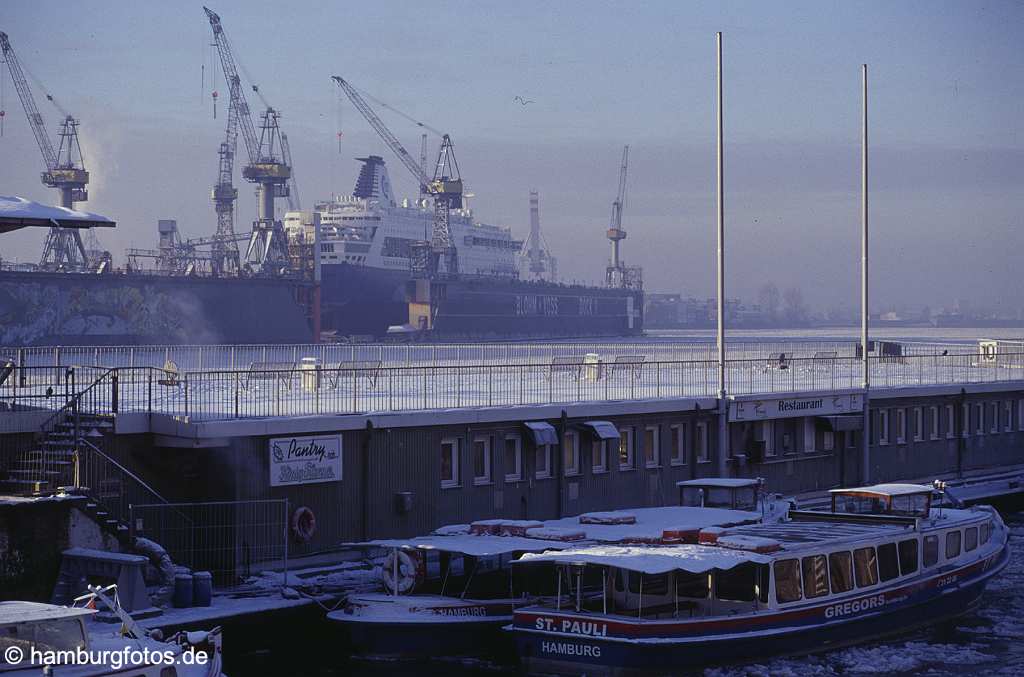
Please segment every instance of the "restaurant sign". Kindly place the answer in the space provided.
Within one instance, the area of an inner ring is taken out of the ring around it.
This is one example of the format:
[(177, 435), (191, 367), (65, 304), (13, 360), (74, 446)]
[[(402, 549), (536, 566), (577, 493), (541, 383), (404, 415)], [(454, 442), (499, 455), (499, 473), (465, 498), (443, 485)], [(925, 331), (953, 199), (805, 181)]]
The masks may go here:
[(859, 413), (863, 411), (863, 394), (825, 395), (814, 397), (785, 398), (736, 401), (730, 404), (729, 421), (746, 421), (824, 415)]
[(340, 481), (342, 477), (342, 439), (340, 435), (277, 438), (270, 440), (270, 486), (285, 486)]

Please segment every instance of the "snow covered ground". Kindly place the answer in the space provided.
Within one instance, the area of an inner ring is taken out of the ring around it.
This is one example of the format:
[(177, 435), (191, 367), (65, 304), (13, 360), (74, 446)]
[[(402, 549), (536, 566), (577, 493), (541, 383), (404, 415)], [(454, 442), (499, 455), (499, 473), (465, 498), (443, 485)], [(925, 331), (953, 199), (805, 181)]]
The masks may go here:
[[(171, 382), (163, 372), (147, 368), (119, 369), (117, 391), (119, 410), (164, 413), (196, 421), (283, 416), (435, 410), (465, 408), (702, 397), (712, 397), (717, 389), (717, 367), (713, 361), (665, 361), (618, 367), (608, 363), (560, 370), (548, 364), (472, 364), (419, 367), (386, 367), (355, 372), (284, 370), (182, 372)], [(764, 395), (857, 389), (861, 382), (861, 363), (854, 358), (808, 358), (791, 361), (781, 369), (777, 362), (763, 359), (731, 361), (726, 369), (728, 392), (733, 395)], [(871, 380), (873, 389), (949, 384), (1024, 381), (1024, 361), (1015, 357), (988, 362), (971, 355), (924, 355), (871, 363)], [(60, 406), (64, 398), (45, 394), (64, 392), (44, 380), (29, 380), (15, 388), (11, 379), (0, 390), (0, 401), (8, 402), (16, 395), (22, 403), (34, 406)], [(109, 403), (114, 389), (109, 376), (88, 394), (87, 404), (101, 412)]]

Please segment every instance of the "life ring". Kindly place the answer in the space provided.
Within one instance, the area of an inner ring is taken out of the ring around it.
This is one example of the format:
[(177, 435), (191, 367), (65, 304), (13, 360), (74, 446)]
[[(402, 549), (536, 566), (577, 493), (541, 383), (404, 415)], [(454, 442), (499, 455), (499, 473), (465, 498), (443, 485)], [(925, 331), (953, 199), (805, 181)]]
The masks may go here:
[[(409, 592), (415, 588), (417, 584), (425, 578), (424, 563), (417, 554), (397, 549), (392, 549), (384, 560), (381, 569), (383, 582), (387, 591), (393, 594), (401, 594)], [(396, 568), (397, 570), (397, 586), (396, 583)]]
[(304, 543), (308, 543), (312, 538), (316, 530), (316, 517), (312, 510), (307, 507), (303, 506), (298, 508), (292, 513), (290, 525), (292, 532), (298, 540)]

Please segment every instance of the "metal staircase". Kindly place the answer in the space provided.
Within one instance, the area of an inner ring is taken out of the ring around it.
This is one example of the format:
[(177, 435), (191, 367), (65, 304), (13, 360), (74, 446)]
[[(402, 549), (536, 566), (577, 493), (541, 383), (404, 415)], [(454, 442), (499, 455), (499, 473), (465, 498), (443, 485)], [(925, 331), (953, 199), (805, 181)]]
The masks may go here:
[(0, 494), (28, 496), (60, 494), (85, 497), (79, 508), (108, 534), (114, 536), (122, 546), (130, 543), (129, 513), (132, 503), (167, 503), (166, 499), (108, 453), (108, 443), (115, 430), (116, 422), (118, 375), (116, 369), (102, 371), (88, 386), (79, 392), (68, 391), (65, 403), (40, 426), (31, 449), (18, 454), (7, 463), (6, 478), (0, 481)]

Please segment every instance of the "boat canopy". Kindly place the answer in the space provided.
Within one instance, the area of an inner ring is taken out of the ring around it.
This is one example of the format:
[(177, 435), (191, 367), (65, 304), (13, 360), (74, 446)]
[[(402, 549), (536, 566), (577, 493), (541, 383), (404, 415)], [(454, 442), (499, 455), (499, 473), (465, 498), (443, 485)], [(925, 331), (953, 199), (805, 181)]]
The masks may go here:
[(553, 562), (566, 565), (579, 564), (600, 565), (648, 574), (660, 574), (678, 570), (694, 573), (704, 573), (714, 570), (728, 570), (745, 563), (768, 563), (772, 561), (771, 557), (747, 551), (697, 545), (686, 544), (654, 548), (648, 547), (613, 546), (579, 548), (564, 552), (527, 553), (513, 564), (522, 564), (542, 562)]
[(477, 557), (496, 556), (520, 552), (532, 552), (539, 553), (548, 550), (572, 547), (572, 542), (561, 543), (548, 540), (511, 536), (477, 535), (466, 534), (451, 536), (427, 536), (408, 539), (382, 539), (350, 544), (356, 546), (372, 546), (388, 548), (432, 550)]
[(530, 431), (533, 437), (535, 444), (539, 446), (544, 445), (554, 445), (558, 444), (558, 438), (554, 427), (549, 423), (542, 421), (528, 421), (523, 423)]
[(68, 607), (50, 604), (25, 601), (0, 601), (0, 626), (16, 623), (43, 622), (91, 615), (96, 613), (96, 609)]
[(602, 440), (619, 439), (620, 433), (614, 424), (608, 421), (595, 420), (583, 422), (584, 427), (590, 429), (597, 438)]
[(888, 483), (862, 487), (835, 489), (829, 490), (832, 495), (870, 495), (887, 497), (902, 496), (917, 494), (924, 494), (931, 495), (934, 490), (932, 486), (904, 483)]
[(675, 485), (682, 487), (688, 486), (729, 488), (758, 487), (760, 483), (757, 478), (731, 478), (709, 477), (705, 478), (679, 481)]

